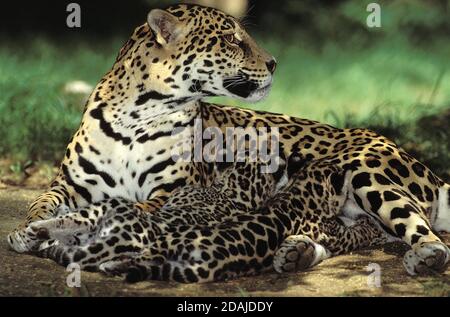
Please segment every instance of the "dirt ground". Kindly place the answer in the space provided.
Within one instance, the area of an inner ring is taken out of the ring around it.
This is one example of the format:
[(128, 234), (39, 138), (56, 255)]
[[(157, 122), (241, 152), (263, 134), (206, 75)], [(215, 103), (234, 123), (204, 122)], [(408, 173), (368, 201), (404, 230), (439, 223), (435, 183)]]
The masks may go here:
[[(197, 284), (188, 285), (173, 283), (151, 281), (134, 284), (126, 284), (119, 278), (108, 278), (96, 273), (81, 272), (81, 288), (69, 288), (65, 282), (69, 273), (62, 267), (49, 260), (37, 258), (29, 255), (17, 254), (7, 248), (6, 234), (24, 219), (27, 204), (42, 191), (9, 187), (0, 190), (0, 296), (175, 296), (179, 297), (190, 296), (236, 296), (240, 297), (257, 296), (450, 296), (450, 274), (449, 269), (445, 275), (416, 278), (409, 277), (403, 269), (400, 256), (405, 252), (406, 248), (403, 244), (389, 244), (382, 249), (366, 250), (326, 260), (318, 266), (308, 271), (294, 274), (279, 275), (274, 273), (219, 283)], [(368, 286), (372, 280), (368, 267), (380, 267), (380, 287)]]

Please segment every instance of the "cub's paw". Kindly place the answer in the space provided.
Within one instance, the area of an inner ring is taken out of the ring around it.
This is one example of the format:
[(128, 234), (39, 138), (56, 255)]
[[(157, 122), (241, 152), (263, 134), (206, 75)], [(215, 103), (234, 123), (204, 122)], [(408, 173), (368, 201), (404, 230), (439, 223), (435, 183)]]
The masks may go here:
[(124, 255), (113, 260), (108, 261), (104, 262), (99, 265), (99, 271), (109, 276), (120, 276), (125, 274), (128, 273), (129, 269), (135, 266), (135, 264), (134, 260), (130, 257)]
[(51, 247), (55, 247), (61, 244), (59, 240), (49, 239), (40, 243), (36, 251), (36, 252), (38, 256), (42, 253), (39, 251), (42, 251)]
[(28, 252), (35, 251), (39, 249), (39, 245), (45, 240), (49, 239), (48, 232), (46, 229), (41, 230), (41, 226), (38, 224), (47, 221), (45, 220), (41, 220), (32, 223), (26, 227), (21, 227), (9, 234), (7, 238), (9, 246), (15, 251), (19, 253), (23, 253)]
[(120, 276), (124, 277), (126, 282), (130, 283), (134, 283), (145, 280), (147, 277), (147, 270), (142, 266), (138, 265), (131, 259), (127, 259), (123, 258), (125, 259), (120, 259), (108, 261), (101, 264), (100, 263), (99, 270), (108, 276)]
[[(29, 238), (35, 242), (31, 247), (30, 251), (34, 251), (37, 248), (41, 250), (43, 248), (38, 244), (48, 240), (59, 240), (63, 244), (69, 246), (79, 245), (88, 241), (93, 235), (89, 232), (79, 231), (78, 227), (74, 228), (61, 220), (61, 217), (37, 221), (32, 223), (26, 228), (26, 232)], [(79, 226), (83, 229), (85, 228)]]
[(33, 243), (32, 238), (29, 237), (25, 229), (26, 228), (19, 228), (8, 234), (7, 239), (8, 244), (10, 248), (16, 252), (21, 253), (29, 252)]
[(415, 246), (404, 255), (403, 262), (406, 271), (411, 275), (422, 275), (445, 272), (449, 264), (450, 256), (450, 250), (444, 243), (436, 241), (437, 242), (426, 242), (419, 245)]
[(273, 264), (275, 271), (279, 273), (300, 271), (316, 265), (325, 259), (329, 257), (327, 250), (321, 245), (315, 242), (308, 237), (303, 235), (293, 235), (285, 239), (275, 254)]

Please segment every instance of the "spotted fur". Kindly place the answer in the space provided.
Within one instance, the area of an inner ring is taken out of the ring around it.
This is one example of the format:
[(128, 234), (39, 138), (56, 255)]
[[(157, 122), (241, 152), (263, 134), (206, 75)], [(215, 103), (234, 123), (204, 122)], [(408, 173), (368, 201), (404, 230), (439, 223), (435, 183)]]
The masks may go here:
[[(108, 274), (126, 274), (128, 282), (146, 279), (171, 280), (182, 282), (206, 282), (253, 274), (270, 269), (274, 262), (276, 271), (292, 271), (292, 253), (286, 245), (297, 246), (299, 234), (326, 246), (326, 256), (340, 254), (358, 248), (379, 244), (385, 241), (382, 230), (376, 228), (367, 217), (354, 225), (347, 227), (340, 221), (339, 216), (346, 197), (344, 182), (334, 180), (345, 176), (335, 168), (312, 165), (293, 176), (293, 180), (277, 192), (283, 172), (275, 173), (261, 173), (261, 164), (239, 163), (228, 168), (216, 178), (210, 187), (186, 186), (174, 192), (167, 202), (156, 215), (145, 213), (134, 208), (132, 203), (118, 199), (93, 204), (89, 207), (50, 219), (34, 222), (28, 229), (29, 238), (34, 240), (40, 256), (51, 258), (63, 265), (75, 263), (85, 270), (102, 271)], [(314, 174), (313, 190), (321, 196), (312, 195), (305, 201), (296, 199)], [(242, 199), (241, 193), (246, 193), (238, 184), (247, 181), (256, 194), (252, 199)], [(312, 223), (304, 220), (310, 219), (317, 214), (318, 219)], [(317, 256), (311, 253), (313, 259)]]
[[(76, 210), (104, 200), (120, 198), (133, 202), (136, 208), (152, 212), (159, 209), (175, 189), (187, 185), (208, 185), (214, 180), (211, 165), (201, 161), (174, 161), (170, 153), (185, 141), (172, 133), (181, 127), (193, 131), (194, 119), (201, 119), (204, 128), (215, 127), (225, 132), (227, 127), (278, 127), (281, 156), (288, 157), (294, 153), (300, 155), (305, 163), (325, 162), (344, 170), (348, 176), (345, 210), (368, 215), (377, 221), (387, 233), (410, 244), (413, 248), (404, 259), (407, 271), (411, 274), (424, 273), (423, 266), (439, 272), (445, 270), (449, 262), (450, 252), (433, 228), (450, 231), (450, 187), (423, 165), (386, 138), (366, 129), (339, 129), (313, 121), (283, 115), (204, 103), (200, 99), (210, 96), (227, 96), (252, 101), (259, 100), (268, 94), (276, 64), (273, 57), (260, 48), (244, 30), (237, 20), (215, 9), (188, 5), (177, 5), (164, 10), (152, 10), (148, 17), (148, 22), (137, 28), (120, 52), (112, 69), (97, 85), (87, 103), (81, 124), (68, 146), (58, 175), (48, 191), (37, 198), (30, 206), (26, 222), (7, 237), (10, 245), (17, 252), (28, 252), (32, 244), (25, 232), (27, 226), (35, 221), (49, 218), (59, 210)], [(320, 215), (306, 221), (313, 224)]]

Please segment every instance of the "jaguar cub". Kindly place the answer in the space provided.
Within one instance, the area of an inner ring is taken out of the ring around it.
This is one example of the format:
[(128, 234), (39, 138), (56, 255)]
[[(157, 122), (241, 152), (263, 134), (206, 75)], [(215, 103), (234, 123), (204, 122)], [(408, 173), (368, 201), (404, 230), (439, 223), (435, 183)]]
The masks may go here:
[[(122, 199), (111, 199), (77, 211), (34, 223), (26, 230), (30, 238), (36, 242), (35, 249), (40, 256), (50, 258), (63, 265), (78, 263), (83, 270), (99, 271), (114, 275), (125, 275), (130, 282), (146, 279), (171, 280), (182, 282), (205, 282), (258, 273), (274, 267), (278, 272), (292, 271), (309, 267), (316, 264), (326, 257), (384, 241), (382, 232), (366, 217), (347, 228), (338, 216), (346, 198), (342, 173), (335, 169), (318, 170), (315, 166), (293, 175), (292, 181), (285, 185), (287, 170), (285, 165), (281, 165), (276, 173), (263, 173), (261, 163), (237, 163), (233, 166), (218, 172), (216, 180), (208, 187), (186, 186), (176, 191), (157, 214), (144, 213), (136, 208), (133, 203)], [(302, 203), (297, 196), (313, 174), (324, 172), (319, 184), (314, 184), (314, 190), (323, 193), (325, 204), (312, 197), (309, 203)], [(252, 197), (245, 196), (241, 184), (250, 184)], [(300, 257), (294, 253), (303, 250), (308, 251)], [(318, 241), (327, 247), (315, 243), (311, 239)], [(259, 210), (256, 206), (266, 206)], [(313, 224), (304, 220), (313, 220)]]
[[(55, 217), (35, 222), (26, 229), (28, 237), (33, 243), (32, 250), (43, 256), (51, 258), (64, 265), (75, 262), (87, 270), (97, 270), (100, 263), (130, 252), (140, 252), (144, 250), (158, 248), (154, 240), (168, 232), (182, 232), (188, 228), (214, 225), (232, 220), (235, 216), (253, 211), (275, 192), (287, 179), (285, 163), (280, 164), (277, 171), (272, 173), (264, 172), (265, 164), (254, 162), (249, 163), (239, 162), (232, 167), (227, 166), (220, 170), (218, 166), (214, 165), (216, 177), (210, 186), (191, 185), (177, 189), (161, 209), (155, 215), (136, 208), (135, 203), (121, 198), (108, 199), (74, 211), (66, 212), (61, 209)], [(243, 190), (243, 184), (248, 184), (251, 197)], [(164, 252), (167, 247), (163, 244), (157, 252)]]
[[(181, 230), (171, 230), (155, 239), (160, 250), (151, 249), (131, 256), (119, 257), (100, 265), (100, 269), (107, 274), (118, 275), (125, 275), (127, 281), (134, 282), (146, 279), (161, 280), (172, 280), (185, 283), (217, 281), (260, 273), (274, 268), (279, 273), (296, 271), (311, 267), (331, 256), (386, 242), (385, 232), (369, 217), (361, 217), (349, 225), (349, 220), (341, 214), (342, 208), (347, 199), (348, 189), (347, 185), (348, 175), (337, 167), (320, 165), (311, 165), (294, 174), (287, 184), (275, 192), (273, 196), (263, 203), (263, 207), (245, 214), (237, 213), (226, 221), (208, 226), (183, 226)], [(308, 199), (304, 199), (306, 190), (311, 193)], [(317, 194), (322, 194), (321, 200)]]

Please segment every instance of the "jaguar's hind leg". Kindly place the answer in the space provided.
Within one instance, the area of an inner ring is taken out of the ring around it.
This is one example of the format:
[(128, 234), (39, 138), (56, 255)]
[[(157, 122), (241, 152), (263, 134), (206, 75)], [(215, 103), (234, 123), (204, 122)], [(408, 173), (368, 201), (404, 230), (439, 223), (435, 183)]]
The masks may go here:
[(411, 246), (411, 250), (406, 253), (403, 260), (404, 265), (408, 273), (412, 275), (421, 274), (433, 271), (436, 272), (441, 272), (445, 271), (449, 264), (450, 258), (450, 250), (433, 231), (430, 225), (430, 221), (427, 217), (428, 210), (413, 197), (402, 189), (403, 188), (378, 175), (373, 175), (361, 173), (354, 176), (352, 182), (353, 200), (363, 209), (367, 211), (381, 222), (389, 233), (403, 240)]

